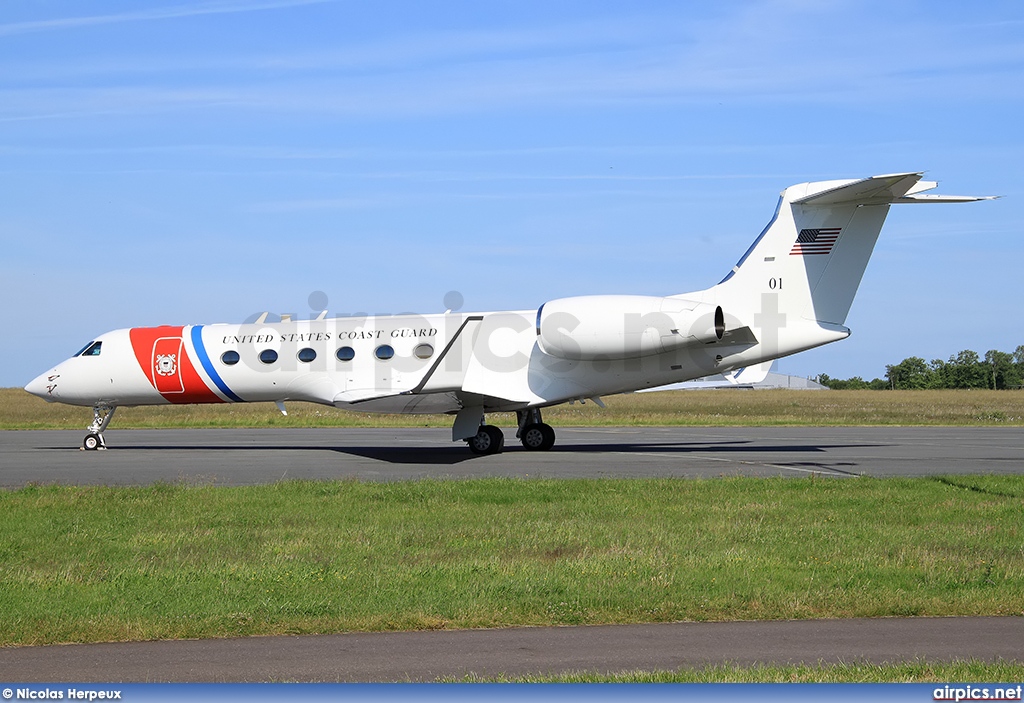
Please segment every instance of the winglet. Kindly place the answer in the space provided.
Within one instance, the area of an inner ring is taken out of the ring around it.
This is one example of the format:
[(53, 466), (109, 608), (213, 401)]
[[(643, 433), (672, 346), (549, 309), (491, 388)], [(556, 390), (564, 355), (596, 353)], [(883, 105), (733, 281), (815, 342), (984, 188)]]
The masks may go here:
[(763, 382), (768, 374), (774, 362), (774, 358), (761, 363), (733, 370), (724, 374), (724, 378), (732, 385), (748, 384), (752, 385)]

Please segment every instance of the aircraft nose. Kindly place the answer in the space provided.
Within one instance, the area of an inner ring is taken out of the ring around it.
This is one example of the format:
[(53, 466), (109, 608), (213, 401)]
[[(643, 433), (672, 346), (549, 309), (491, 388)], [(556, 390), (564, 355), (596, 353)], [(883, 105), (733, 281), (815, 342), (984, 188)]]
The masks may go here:
[(53, 394), (56, 389), (55, 382), (58, 376), (55, 369), (40, 375), (28, 383), (24, 388), (27, 392), (44, 399), (49, 402), (53, 402), (55, 399)]

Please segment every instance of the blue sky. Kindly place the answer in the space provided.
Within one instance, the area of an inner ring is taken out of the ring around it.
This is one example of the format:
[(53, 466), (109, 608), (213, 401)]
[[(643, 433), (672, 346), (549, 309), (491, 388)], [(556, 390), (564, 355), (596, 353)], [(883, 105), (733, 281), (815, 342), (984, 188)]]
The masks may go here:
[(561, 296), (599, 293), (674, 294), (707, 287), (721, 279), (769, 219), (781, 189), (798, 182), (922, 170), (946, 193), (1006, 196), (998, 201), (958, 205), (893, 207), (847, 323), (851, 339), (781, 361), (787, 374), (873, 377), (909, 355), (946, 359), (962, 349), (1011, 351), (1024, 342), (1020, 305), (1024, 295), (1024, 138), (1024, 4), (1017, 2), (674, 2), (374, 2), (259, 0), (104, 2), (6, 0), (0, 6), (0, 284), (7, 319), (0, 354), (0, 386), (20, 386), (103, 331), (132, 326), (243, 321), (264, 310), (310, 314), (310, 293), (325, 292), (331, 312), (439, 312), (447, 291), (460, 291), (469, 310), (528, 309)]

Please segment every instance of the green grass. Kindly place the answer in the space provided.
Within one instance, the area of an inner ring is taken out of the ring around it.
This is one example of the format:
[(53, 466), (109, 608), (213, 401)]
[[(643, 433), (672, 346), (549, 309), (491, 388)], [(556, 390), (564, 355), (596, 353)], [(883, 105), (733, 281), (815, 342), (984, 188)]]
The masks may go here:
[(773, 665), (740, 666), (734, 665), (718, 665), (695, 669), (681, 669), (673, 671), (630, 671), (607, 674), (588, 672), (575, 672), (557, 675), (535, 675), (516, 677), (507, 676), (488, 678), (473, 676), (445, 679), (450, 682), (568, 683), (944, 683), (952, 682), (967, 683), (1017, 682), (1024, 681), (1024, 664), (1017, 662), (985, 662), (967, 660), (952, 662), (915, 662), (879, 665), (860, 663), (779, 666)]
[(350, 482), (293, 482), (234, 488), (161, 484), (144, 488), (32, 486), (0, 493), (0, 645), (278, 634), (595, 623), (933, 615), (1023, 615), (1024, 607), (1024, 476), (1007, 475), (920, 479), (512, 480), (421, 481), (385, 484)]
[[(1024, 391), (937, 390), (933, 391), (849, 391), (727, 390), (677, 391), (610, 396), (604, 399), (608, 407), (604, 410), (592, 403), (558, 406), (544, 410), (545, 421), (556, 426), (628, 426), (649, 425), (738, 426), (793, 425), (903, 425), (1024, 426)], [(121, 428), (228, 427), (410, 427), (415, 426), (450, 427), (452, 418), (444, 415), (413, 416), (353, 413), (311, 403), (288, 403), (289, 416), (282, 416), (271, 403), (140, 407), (119, 409), (112, 427)], [(0, 429), (83, 429), (92, 421), (91, 409), (48, 403), (19, 389), (0, 389)], [(514, 416), (497, 414), (488, 418), (497, 425), (514, 426)]]

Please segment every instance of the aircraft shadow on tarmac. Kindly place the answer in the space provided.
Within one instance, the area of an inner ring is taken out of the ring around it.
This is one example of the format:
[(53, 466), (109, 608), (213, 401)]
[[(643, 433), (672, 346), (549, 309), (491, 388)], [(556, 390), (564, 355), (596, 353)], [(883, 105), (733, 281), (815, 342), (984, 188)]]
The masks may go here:
[[(829, 450), (864, 446), (863, 444), (771, 445), (761, 445), (745, 440), (714, 442), (628, 443), (600, 444), (560, 444), (541, 454), (515, 446), (507, 447), (503, 454), (513, 453), (528, 456), (553, 456), (575, 454), (677, 454), (682, 458), (691, 453), (742, 453), (775, 455), (782, 454), (821, 454)], [(469, 453), (464, 447), (362, 447), (352, 446), (331, 449), (336, 452), (355, 455), (394, 464), (420, 464), (453, 465), (472, 460), (486, 460), (502, 455), (480, 456)], [(856, 465), (852, 462), (838, 462), (834, 464), (809, 461), (796, 462), (786, 461), (786, 465), (814, 470), (826, 470), (858, 475), (849, 469)]]
[[(531, 452), (517, 445), (507, 444), (504, 454), (484, 456), (472, 454), (461, 443), (448, 446), (359, 446), (239, 445), (192, 444), (172, 445), (139, 445), (115, 446), (110, 449), (118, 453), (139, 451), (180, 452), (220, 452), (251, 451), (263, 452), (326, 451), (357, 456), (393, 464), (454, 465), (473, 460), (485, 461), (509, 454), (538, 457), (574, 454), (678, 454), (681, 458), (690, 453), (734, 453), (771, 455), (790, 454), (804, 455), (825, 453), (830, 450), (865, 446), (861, 444), (760, 444), (750, 440), (726, 440), (715, 442), (678, 442), (561, 444), (544, 453)], [(814, 462), (800, 462), (786, 461), (787, 465), (826, 469), (833, 468), (829, 464)], [(47, 447), (44, 449), (66, 449), (66, 447)], [(851, 462), (836, 465), (852, 466)]]

